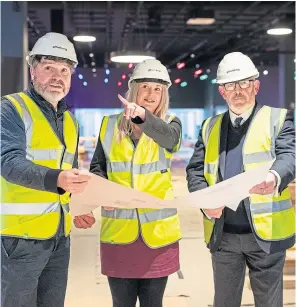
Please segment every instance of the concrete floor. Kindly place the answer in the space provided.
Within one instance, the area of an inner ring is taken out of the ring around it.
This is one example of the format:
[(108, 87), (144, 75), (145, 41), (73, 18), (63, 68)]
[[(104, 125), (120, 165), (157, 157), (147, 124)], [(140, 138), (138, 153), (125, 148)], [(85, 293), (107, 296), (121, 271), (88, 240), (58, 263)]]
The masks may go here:
[[(202, 220), (202, 216), (198, 209), (187, 209), (179, 212), (183, 236), (180, 245), (181, 270), (184, 278), (180, 279), (177, 274), (171, 274), (165, 294), (164, 307), (205, 307), (212, 306), (213, 296), (213, 281), (210, 255), (203, 241)], [(99, 249), (99, 242), (100, 212), (94, 212), (97, 218), (97, 222), (92, 229), (86, 230), (79, 230), (74, 228), (72, 234), (72, 250), (69, 274), (69, 279), (65, 307), (112, 307), (112, 302), (106, 277), (100, 274)], [(186, 193), (186, 187), (183, 171), (175, 172), (174, 181), (176, 196)], [(248, 286), (247, 277), (246, 278), (242, 302), (242, 306), (254, 306), (254, 302), (252, 293)], [(285, 306), (296, 306), (295, 301), (295, 290), (284, 290), (284, 298)]]

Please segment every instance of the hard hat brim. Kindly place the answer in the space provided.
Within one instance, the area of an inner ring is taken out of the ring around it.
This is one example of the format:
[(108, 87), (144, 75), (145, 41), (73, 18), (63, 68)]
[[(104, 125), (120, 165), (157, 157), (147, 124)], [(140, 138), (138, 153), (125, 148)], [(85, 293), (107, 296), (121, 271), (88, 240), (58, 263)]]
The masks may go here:
[(32, 66), (32, 58), (35, 56), (51, 56), (67, 60), (73, 62), (74, 67), (76, 67), (78, 64), (78, 62), (71, 59), (61, 57), (57, 56), (55, 56), (47, 54), (31, 54), (27, 56), (26, 55), (26, 60), (29, 66)]
[(153, 78), (134, 78), (136, 79), (131, 79), (128, 81), (128, 85), (129, 89), (131, 87), (131, 83), (134, 82), (138, 83), (143, 82), (153, 82), (165, 85), (169, 88), (171, 86), (171, 82), (169, 82), (165, 80)]
[(245, 76), (238, 76), (237, 78), (233, 78), (219, 79), (221, 80), (217, 79), (216, 82), (216, 83), (222, 85), (228, 83), (235, 82), (243, 80), (250, 78), (252, 78), (257, 79), (259, 76), (259, 72), (257, 71), (258, 72), (254, 72), (254, 74), (249, 75), (249, 74)]

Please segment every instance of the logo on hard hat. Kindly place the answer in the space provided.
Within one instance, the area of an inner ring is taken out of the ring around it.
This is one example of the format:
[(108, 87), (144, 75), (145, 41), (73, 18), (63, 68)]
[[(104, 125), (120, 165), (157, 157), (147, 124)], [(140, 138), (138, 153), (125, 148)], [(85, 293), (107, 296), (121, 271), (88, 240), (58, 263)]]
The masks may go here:
[(227, 70), (227, 74), (231, 72), (238, 71), (240, 71), (240, 69), (233, 69), (228, 71)]
[(68, 51), (66, 48), (58, 46), (53, 46), (53, 48), (64, 49), (62, 50)]
[(148, 69), (148, 73), (150, 71), (154, 71), (161, 72), (161, 70), (155, 69)]

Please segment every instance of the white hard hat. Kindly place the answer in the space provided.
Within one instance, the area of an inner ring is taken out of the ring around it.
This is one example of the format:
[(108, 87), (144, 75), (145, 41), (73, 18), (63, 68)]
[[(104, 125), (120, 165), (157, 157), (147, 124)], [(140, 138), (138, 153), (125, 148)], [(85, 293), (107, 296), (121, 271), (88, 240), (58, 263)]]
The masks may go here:
[(259, 73), (251, 59), (247, 56), (240, 52), (233, 52), (224, 56), (218, 67), (217, 74), (216, 83), (220, 84), (224, 84), (229, 82), (233, 82), (245, 79), (252, 77), (257, 78), (259, 77)]
[(73, 62), (77, 65), (78, 63), (74, 46), (68, 39), (65, 35), (58, 33), (50, 32), (38, 39), (30, 53), (26, 58), (27, 61), (30, 66), (32, 65), (32, 56), (36, 55), (53, 56), (67, 59)]
[(167, 84), (169, 88), (172, 85), (168, 72), (165, 66), (159, 61), (155, 59), (147, 59), (137, 65), (134, 70), (131, 77), (130, 78), (128, 84), (129, 88), (132, 81), (146, 81), (162, 83)]

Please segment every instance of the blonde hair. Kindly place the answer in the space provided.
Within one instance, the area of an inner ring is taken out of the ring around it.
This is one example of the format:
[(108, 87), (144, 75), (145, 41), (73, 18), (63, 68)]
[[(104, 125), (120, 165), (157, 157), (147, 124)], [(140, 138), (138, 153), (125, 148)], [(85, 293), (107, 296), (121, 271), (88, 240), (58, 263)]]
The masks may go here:
[[(159, 105), (153, 114), (159, 117), (164, 121), (167, 114), (169, 106), (169, 100), (168, 87), (165, 85), (161, 84), (162, 92), (161, 100)], [(134, 124), (132, 123), (130, 119), (128, 120), (124, 117), (122, 113), (118, 122), (118, 128), (119, 132), (118, 135), (118, 141), (121, 142), (126, 136), (130, 136), (133, 132), (134, 128)], [(135, 104), (137, 100), (137, 96), (140, 84), (141, 83), (131, 82), (130, 87), (125, 96), (126, 100), (130, 102), (135, 102)]]

